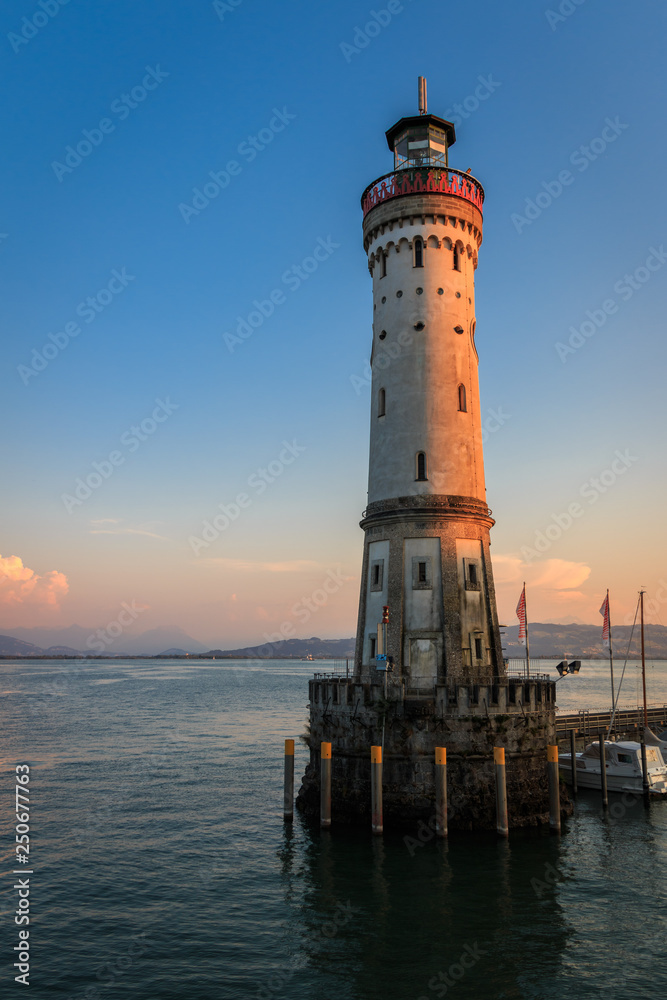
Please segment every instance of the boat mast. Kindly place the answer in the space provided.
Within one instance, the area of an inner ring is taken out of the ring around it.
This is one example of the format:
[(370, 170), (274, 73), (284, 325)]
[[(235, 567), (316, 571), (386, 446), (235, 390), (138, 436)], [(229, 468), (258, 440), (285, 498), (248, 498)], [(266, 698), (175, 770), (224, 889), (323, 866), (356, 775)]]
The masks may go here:
[(612, 713), (614, 712), (615, 706), (615, 688), (614, 684), (613, 661), (612, 636), (611, 618), (609, 602), (609, 591), (607, 588), (607, 607), (609, 636), (609, 651), (610, 673), (612, 697)]
[(641, 652), (642, 674), (643, 698), (644, 723), (644, 727), (648, 728), (647, 711), (646, 682), (645, 661), (644, 621), (644, 591), (640, 590), (640, 615), (641, 637)]
[(524, 588), (524, 600), (525, 622), (526, 644), (526, 676), (530, 678), (530, 665), (529, 642), (529, 631), (528, 622), (527, 605), (525, 599), (525, 589), (526, 585), (524, 580), (523, 586)]

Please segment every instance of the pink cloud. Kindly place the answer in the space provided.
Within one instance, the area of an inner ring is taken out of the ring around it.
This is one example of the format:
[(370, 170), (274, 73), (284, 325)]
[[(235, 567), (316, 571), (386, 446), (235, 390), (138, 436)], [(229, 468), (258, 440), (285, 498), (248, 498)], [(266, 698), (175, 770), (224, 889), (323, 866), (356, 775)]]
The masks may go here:
[(59, 609), (61, 600), (66, 596), (69, 586), (66, 576), (61, 571), (53, 570), (41, 575), (24, 565), (21, 558), (14, 556), (0, 557), (0, 605), (12, 608), (27, 606), (38, 606)]

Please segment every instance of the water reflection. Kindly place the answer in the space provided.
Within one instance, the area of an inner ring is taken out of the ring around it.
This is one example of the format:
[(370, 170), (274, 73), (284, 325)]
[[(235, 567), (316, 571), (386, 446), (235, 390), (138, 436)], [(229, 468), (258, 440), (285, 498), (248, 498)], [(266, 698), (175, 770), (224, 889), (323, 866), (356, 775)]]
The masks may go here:
[[(570, 931), (557, 895), (567, 842), (536, 834), (518, 835), (509, 843), (498, 843), (489, 837), (453, 839), (450, 843), (433, 841), (410, 853), (402, 836), (390, 833), (375, 839), (369, 832), (334, 829), (323, 832), (306, 828), (301, 850), (305, 854), (307, 890), (298, 916), (300, 951), (307, 963), (299, 984), (318, 982), (316, 995), (363, 1000), (429, 1000), (450, 995), (462, 998), (547, 996), (543, 984), (554, 981)], [(285, 900), (293, 900), (292, 861), (282, 869)], [(352, 916), (347, 921), (335, 920), (343, 912)], [(290, 996), (301, 996), (294, 981)]]

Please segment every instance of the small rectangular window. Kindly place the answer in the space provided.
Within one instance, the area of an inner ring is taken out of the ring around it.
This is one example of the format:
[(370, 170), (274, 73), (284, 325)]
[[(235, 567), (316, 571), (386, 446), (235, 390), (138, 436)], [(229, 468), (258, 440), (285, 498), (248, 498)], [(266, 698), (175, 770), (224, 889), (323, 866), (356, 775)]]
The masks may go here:
[(477, 660), (481, 660), (483, 658), (483, 654), (482, 639), (480, 638), (475, 638), (474, 642), (475, 644), (475, 655)]
[(376, 560), (371, 563), (370, 576), (370, 590), (373, 592), (380, 592), (383, 588), (383, 560)]
[(381, 254), (381, 258), (380, 262), (381, 266), (380, 271), (380, 277), (382, 278), (386, 276), (387, 270), (386, 266), (387, 264), (387, 256), (384, 250)]
[(375, 660), (376, 652), (376, 645), (377, 639), (376, 635), (372, 635), (369, 637), (370, 645), (370, 659), (371, 661)]
[(464, 586), (467, 591), (481, 591), (481, 574), (478, 560), (464, 558), (463, 563), (463, 568)]
[(429, 557), (420, 556), (412, 558), (412, 590), (423, 590), (432, 589), (432, 563)]

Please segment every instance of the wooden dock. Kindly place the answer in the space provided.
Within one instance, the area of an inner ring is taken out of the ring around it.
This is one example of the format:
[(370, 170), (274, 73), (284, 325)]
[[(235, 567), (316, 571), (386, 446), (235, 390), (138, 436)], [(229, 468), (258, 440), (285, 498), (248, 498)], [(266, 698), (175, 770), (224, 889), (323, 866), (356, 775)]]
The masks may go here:
[[(568, 738), (570, 731), (574, 731), (577, 737), (585, 740), (592, 739), (608, 731), (611, 719), (611, 712), (593, 712), (584, 710), (572, 714), (559, 713), (556, 717), (556, 732), (559, 741)], [(629, 739), (638, 739), (643, 727), (643, 711), (640, 707), (632, 709), (616, 710), (612, 735)], [(648, 727), (658, 734), (667, 729), (667, 706), (647, 708)]]

